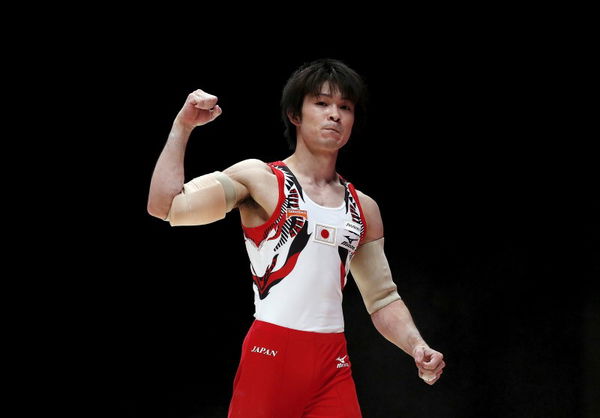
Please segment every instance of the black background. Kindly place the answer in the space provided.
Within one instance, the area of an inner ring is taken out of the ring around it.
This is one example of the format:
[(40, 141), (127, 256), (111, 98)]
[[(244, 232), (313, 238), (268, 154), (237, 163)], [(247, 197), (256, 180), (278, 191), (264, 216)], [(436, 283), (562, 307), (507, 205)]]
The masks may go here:
[(93, 305), (92, 343), (99, 354), (90, 373), (103, 383), (94, 389), (100, 400), (91, 409), (110, 407), (110, 416), (145, 417), (225, 417), (243, 338), (253, 318), (253, 296), (238, 212), (217, 223), (201, 227), (173, 228), (145, 212), (150, 176), (174, 118), (190, 91), (199, 88), (218, 96), (224, 115), (194, 132), (186, 154), (186, 179), (224, 168), (248, 157), (270, 162), (289, 156), (279, 116), (280, 92), (289, 74), (303, 62), (324, 56), (342, 59), (365, 77), (371, 95), (367, 131), (341, 152), (337, 170), (379, 203), (385, 227), (386, 250), (399, 291), (427, 342), (445, 355), (447, 366), (441, 380), (431, 388), (418, 379), (412, 359), (376, 334), (352, 279), (345, 290), (346, 333), (359, 397), (364, 417), (590, 417), (598, 415), (599, 303), (592, 286), (598, 275), (597, 165), (591, 152), (591, 139), (581, 132), (569, 93), (577, 81), (561, 73), (572, 54), (557, 46), (555, 39), (524, 38), (441, 31), (434, 36), (417, 30), (373, 47), (378, 37), (359, 38), (325, 32), (295, 39), (270, 34), (224, 39), (216, 32), (193, 47), (162, 42), (160, 33), (132, 35), (98, 55), (97, 66), (112, 81), (106, 89), (110, 105), (100, 112), (107, 134), (88, 157), (101, 165), (96, 171), (101, 194), (93, 204), (104, 216), (90, 228), (92, 234), (109, 239), (110, 245), (100, 245), (91, 264), (98, 277), (86, 286), (81, 303)]

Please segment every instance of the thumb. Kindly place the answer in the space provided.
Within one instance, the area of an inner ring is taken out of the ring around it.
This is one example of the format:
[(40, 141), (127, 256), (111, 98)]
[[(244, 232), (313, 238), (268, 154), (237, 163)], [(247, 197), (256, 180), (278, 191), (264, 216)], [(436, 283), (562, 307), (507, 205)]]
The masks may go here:
[(222, 114), (222, 109), (219, 105), (215, 105), (213, 109), (210, 110), (211, 114), (211, 121), (212, 121)]
[(424, 348), (423, 346), (419, 346), (414, 349), (414, 358), (415, 362), (417, 365), (421, 365), (424, 357)]

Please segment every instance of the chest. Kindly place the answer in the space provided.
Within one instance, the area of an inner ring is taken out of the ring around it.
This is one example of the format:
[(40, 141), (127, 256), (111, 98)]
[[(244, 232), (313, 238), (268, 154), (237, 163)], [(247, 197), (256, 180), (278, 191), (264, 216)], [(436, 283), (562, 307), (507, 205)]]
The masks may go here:
[(338, 208), (345, 199), (345, 187), (339, 184), (334, 184), (326, 187), (319, 187), (308, 185), (303, 186), (303, 191), (306, 197), (317, 205), (328, 208)]

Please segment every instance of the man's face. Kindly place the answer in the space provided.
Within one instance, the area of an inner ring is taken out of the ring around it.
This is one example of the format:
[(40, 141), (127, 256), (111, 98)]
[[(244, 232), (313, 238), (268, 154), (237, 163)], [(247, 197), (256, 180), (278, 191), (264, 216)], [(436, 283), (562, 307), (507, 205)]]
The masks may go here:
[(320, 89), (320, 94), (316, 96), (309, 95), (305, 96), (302, 107), (301, 114), (301, 119), (294, 122), (297, 128), (298, 139), (302, 139), (307, 145), (320, 148), (335, 150), (339, 149), (347, 143), (351, 133), (354, 121), (354, 104), (346, 98), (342, 97), (339, 91), (330, 88), (329, 83), (324, 83)]

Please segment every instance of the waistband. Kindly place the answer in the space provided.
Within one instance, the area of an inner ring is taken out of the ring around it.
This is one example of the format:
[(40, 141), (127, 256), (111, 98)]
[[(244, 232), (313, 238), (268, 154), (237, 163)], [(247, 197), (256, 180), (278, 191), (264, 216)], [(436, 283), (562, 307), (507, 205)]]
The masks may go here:
[(271, 323), (259, 320), (254, 320), (250, 330), (261, 331), (265, 331), (272, 335), (304, 340), (330, 342), (345, 341), (345, 336), (344, 332), (336, 333), (322, 333), (310, 331), (297, 330), (281, 326)]

